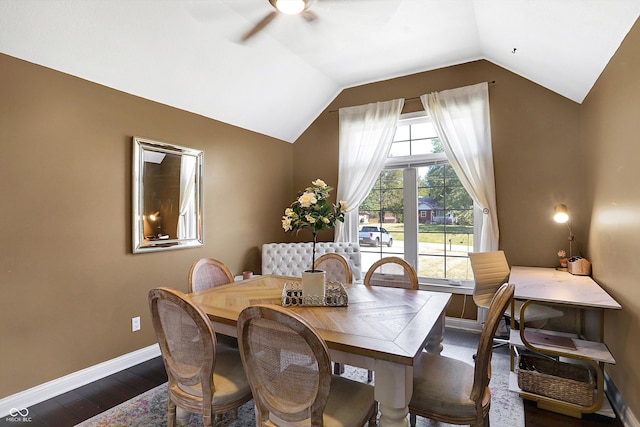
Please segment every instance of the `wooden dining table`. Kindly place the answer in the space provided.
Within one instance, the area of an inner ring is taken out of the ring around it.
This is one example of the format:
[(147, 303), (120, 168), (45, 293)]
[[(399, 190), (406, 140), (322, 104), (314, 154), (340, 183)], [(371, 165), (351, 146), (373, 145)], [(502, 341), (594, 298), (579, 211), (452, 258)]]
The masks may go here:
[[(344, 285), (348, 295), (348, 306), (293, 306), (287, 308), (301, 316), (318, 331), (327, 344), (332, 361), (375, 371), (375, 397), (380, 405), (380, 426), (407, 427), (408, 404), (411, 398), (413, 386), (413, 363), (422, 350), (437, 354), (441, 353), (445, 321), (445, 310), (451, 297), (449, 293), (444, 293), (376, 286), (372, 287), (358, 284)], [(263, 275), (217, 287), (199, 293), (189, 294), (188, 298), (200, 307), (210, 318), (216, 332), (233, 337), (237, 336), (237, 319), (241, 311), (248, 306), (259, 304), (269, 304), (282, 305), (282, 290), (286, 283), (300, 282), (299, 278), (271, 275)]]

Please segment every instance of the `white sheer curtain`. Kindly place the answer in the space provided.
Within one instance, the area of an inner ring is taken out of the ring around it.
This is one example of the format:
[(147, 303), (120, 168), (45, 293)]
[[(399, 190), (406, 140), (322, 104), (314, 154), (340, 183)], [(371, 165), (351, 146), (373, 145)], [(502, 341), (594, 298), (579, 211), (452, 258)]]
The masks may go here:
[(196, 179), (195, 181), (196, 165), (196, 157), (188, 155), (183, 155), (181, 160), (180, 179), (180, 208), (178, 220), (177, 234), (178, 238), (183, 239), (196, 238), (197, 234), (196, 226), (195, 191)]
[(499, 235), (496, 207), (495, 185), (491, 139), (490, 117), (487, 82), (476, 85), (422, 95), (421, 100), (427, 112), (431, 117), (450, 163), (460, 179), (462, 184), (482, 211), (482, 225), (479, 244), (474, 250), (479, 251), (494, 251), (498, 249)]
[(340, 128), (339, 133), (339, 171), (337, 193), (337, 200), (347, 201), (347, 209), (344, 223), (337, 223), (335, 237), (335, 242), (358, 242), (358, 228), (359, 224), (358, 207), (364, 200), (375, 182), (383, 167), (391, 145), (399, 117), (404, 104), (404, 99), (395, 100), (339, 109)]

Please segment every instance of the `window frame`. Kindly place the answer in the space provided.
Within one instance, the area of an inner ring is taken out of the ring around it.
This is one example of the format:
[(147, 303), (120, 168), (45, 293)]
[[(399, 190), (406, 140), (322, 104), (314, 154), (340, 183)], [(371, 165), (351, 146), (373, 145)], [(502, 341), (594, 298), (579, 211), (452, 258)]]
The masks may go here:
[[(417, 168), (450, 163), (445, 153), (429, 153), (405, 156), (395, 156), (387, 157), (383, 170), (398, 169), (403, 170), (404, 200), (404, 259), (418, 271), (419, 250), (418, 199), (418, 181)], [(471, 294), (474, 286), (473, 278), (466, 280), (419, 276), (419, 282), (422, 289), (451, 292), (451, 289), (460, 289), (456, 293)], [(431, 120), (425, 112), (401, 114), (397, 127), (419, 123)], [(483, 217), (474, 201), (473, 206), (473, 225), (474, 251), (477, 250)]]

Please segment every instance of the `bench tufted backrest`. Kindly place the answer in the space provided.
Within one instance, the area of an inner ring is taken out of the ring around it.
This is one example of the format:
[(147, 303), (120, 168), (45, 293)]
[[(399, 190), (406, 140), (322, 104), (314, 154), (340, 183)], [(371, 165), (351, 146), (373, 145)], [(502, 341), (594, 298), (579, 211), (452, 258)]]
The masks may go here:
[[(306, 242), (304, 243), (271, 243), (262, 245), (262, 274), (272, 274), (296, 277), (301, 277), (303, 271), (311, 269), (313, 242)], [(316, 245), (316, 258), (326, 253), (337, 253), (343, 255), (350, 263), (355, 281), (362, 281), (362, 273), (361, 256), (359, 244), (355, 243), (318, 242)]]

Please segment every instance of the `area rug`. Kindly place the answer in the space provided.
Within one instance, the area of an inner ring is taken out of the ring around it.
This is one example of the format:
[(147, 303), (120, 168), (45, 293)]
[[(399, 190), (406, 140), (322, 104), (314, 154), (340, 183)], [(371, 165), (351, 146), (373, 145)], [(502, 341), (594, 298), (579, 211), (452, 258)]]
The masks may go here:
[[(75, 427), (137, 427), (166, 426), (167, 385), (163, 384), (88, 420)], [(490, 385), (492, 392), (492, 398), (490, 414), (491, 425), (495, 427), (524, 427), (524, 412), (522, 400), (514, 393), (508, 391), (510, 361), (507, 348), (495, 350), (492, 360), (492, 379)], [(454, 345), (445, 338), (443, 355), (460, 359), (472, 363), (475, 347), (471, 344), (455, 340), (456, 331), (448, 331), (446, 337), (453, 337)], [(228, 414), (216, 421), (216, 426), (225, 427), (250, 427), (255, 426), (253, 402), (249, 401), (238, 410), (238, 418), (234, 420)], [(346, 366), (344, 375), (355, 380), (366, 382), (367, 370)], [(452, 425), (445, 423), (441, 423), (419, 417), (417, 417), (417, 427), (448, 427)], [(199, 427), (203, 426), (201, 416), (193, 413), (189, 420), (188, 427)]]

